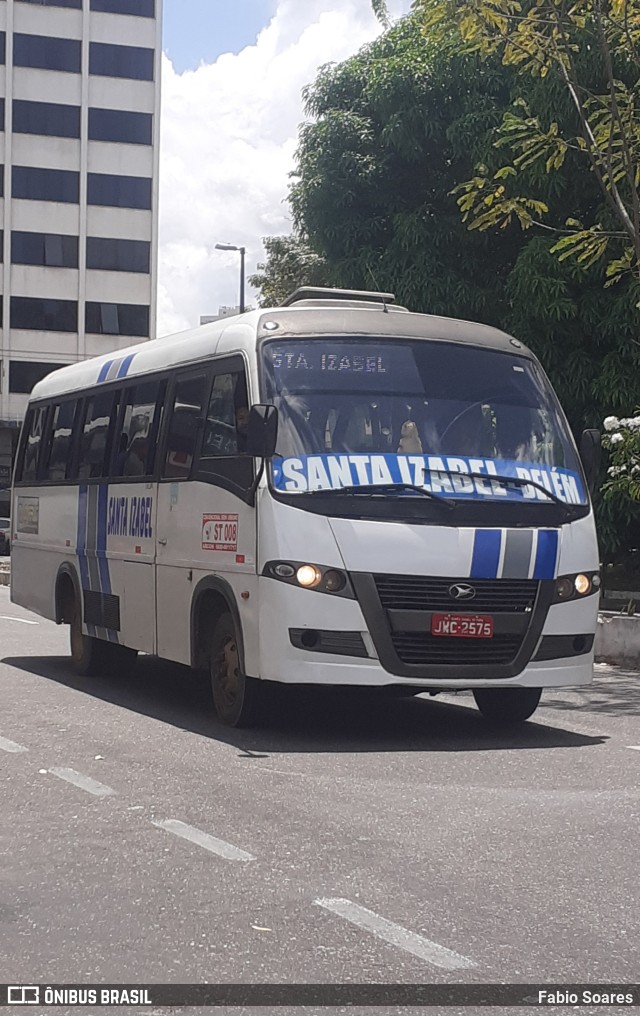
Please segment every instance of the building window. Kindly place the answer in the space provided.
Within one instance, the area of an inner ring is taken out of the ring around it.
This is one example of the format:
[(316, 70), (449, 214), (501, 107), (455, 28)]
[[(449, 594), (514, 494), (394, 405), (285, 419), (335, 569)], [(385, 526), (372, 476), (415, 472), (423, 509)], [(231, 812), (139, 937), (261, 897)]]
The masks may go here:
[(32, 361), (17, 361), (11, 360), (9, 367), (9, 389), (10, 393), (30, 394), (35, 385), (53, 371), (58, 369), (63, 365), (59, 363)]
[(155, 55), (153, 49), (92, 42), (90, 46), (90, 73), (94, 75), (152, 81), (154, 77), (154, 63)]
[(148, 210), (152, 208), (152, 180), (148, 178), (88, 173), (88, 204), (98, 206), (119, 207)]
[(155, 0), (91, 0), (90, 5), (90, 10), (110, 13), (123, 14), (152, 18), (155, 17)]
[(154, 381), (126, 390), (124, 398), (124, 413), (121, 424), (118, 442), (114, 476), (119, 477), (133, 477), (153, 474), (155, 454), (155, 435), (157, 431), (157, 420), (162, 402), (160, 395), (164, 393), (165, 382)]
[(114, 392), (104, 392), (88, 400), (83, 430), (80, 441), (80, 447), (78, 467), (78, 478), (83, 479), (95, 478), (105, 476), (105, 468), (108, 463), (113, 427), (111, 423), (115, 424), (114, 399)]
[(111, 271), (131, 272), (149, 274), (150, 270), (150, 243), (146, 241), (107, 238), (87, 237), (87, 268)]
[(51, 430), (51, 437), (48, 452), (48, 460), (44, 457), (43, 468), (44, 478), (54, 482), (63, 482), (70, 473), (72, 448), (73, 427), (78, 403), (74, 400), (65, 402), (55, 406)]
[(13, 296), (10, 303), (10, 323), (12, 328), (45, 331), (53, 331), (76, 332), (78, 325), (78, 306), (76, 301), (34, 298)]
[(77, 73), (81, 72), (81, 42), (77, 40), (19, 33), (15, 33), (13, 39), (13, 59), (16, 66)]
[(0, 100), (0, 130), (4, 132), (5, 116), (5, 99), (3, 96)]
[(89, 139), (98, 141), (148, 145), (152, 145), (152, 115), (146, 113), (97, 108), (89, 108)]
[(3, 30), (0, 34), (0, 64), (6, 64), (6, 34)]
[(19, 0), (22, 2), (38, 4), (44, 6), (53, 6), (82, 9), (82, 0)]
[(12, 172), (12, 197), (17, 198), (36, 200), (51, 201), (77, 204), (79, 200), (79, 172), (32, 167), (14, 166)]
[(80, 110), (78, 106), (20, 100), (13, 100), (13, 129), (15, 133), (21, 133), (76, 138), (80, 138)]
[(124, 335), (148, 337), (149, 333), (149, 307), (144, 305), (102, 303), (94, 302), (86, 302), (86, 321), (85, 325), (87, 333), (114, 335)]
[(13, 231), (11, 238), (11, 261), (16, 264), (41, 265), (51, 267), (78, 268), (78, 240), (76, 236)]

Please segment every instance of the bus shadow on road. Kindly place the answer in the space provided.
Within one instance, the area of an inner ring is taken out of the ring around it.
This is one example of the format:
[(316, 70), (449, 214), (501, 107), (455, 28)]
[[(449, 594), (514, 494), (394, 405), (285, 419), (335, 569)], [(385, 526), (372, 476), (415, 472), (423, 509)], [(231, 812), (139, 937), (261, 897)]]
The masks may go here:
[(74, 674), (66, 657), (23, 657), (3, 658), (2, 663), (183, 730), (236, 746), (245, 758), (275, 753), (422, 751), (486, 751), (512, 749), (577, 748), (603, 744), (607, 736), (592, 736), (533, 720), (510, 731), (497, 731), (488, 726), (476, 709), (470, 696), (460, 697), (460, 704), (423, 697), (411, 698), (388, 697), (375, 691), (282, 686), (270, 687), (258, 726), (240, 730), (224, 727), (215, 716), (208, 679), (176, 664), (152, 657), (141, 657), (130, 674), (116, 674), (107, 677), (81, 678)]

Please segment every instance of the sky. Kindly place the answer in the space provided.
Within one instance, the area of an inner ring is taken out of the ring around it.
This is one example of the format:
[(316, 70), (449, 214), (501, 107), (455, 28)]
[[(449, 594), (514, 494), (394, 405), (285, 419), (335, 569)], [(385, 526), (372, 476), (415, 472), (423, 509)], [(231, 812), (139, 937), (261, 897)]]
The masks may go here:
[[(264, 257), (261, 237), (290, 233), (291, 223), (286, 199), (290, 172), (293, 168), (298, 128), (303, 119), (301, 89), (315, 78), (319, 65), (346, 59), (381, 31), (371, 11), (370, 0), (164, 0), (161, 139), (160, 160), (160, 222), (158, 336), (197, 326), (201, 315), (218, 313), (218, 307), (238, 304), (240, 267), (239, 254), (214, 250), (217, 242), (247, 247), (247, 276)], [(390, 0), (391, 13), (397, 17), (408, 12), (411, 0)], [(256, 298), (247, 288), (247, 303)]]

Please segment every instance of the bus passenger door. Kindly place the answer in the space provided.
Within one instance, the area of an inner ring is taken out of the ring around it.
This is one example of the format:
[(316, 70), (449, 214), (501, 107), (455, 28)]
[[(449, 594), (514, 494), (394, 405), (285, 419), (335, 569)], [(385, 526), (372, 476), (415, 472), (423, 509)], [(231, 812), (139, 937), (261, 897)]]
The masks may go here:
[(157, 629), (158, 655), (187, 664), (191, 663), (191, 611), (194, 592), (202, 580), (217, 579), (230, 589), (241, 614), (246, 654), (252, 655), (252, 613), (256, 604), (256, 536), (255, 509), (247, 504), (246, 493), (254, 477), (254, 460), (243, 454), (249, 403), (244, 366), (239, 356), (216, 362), (214, 376), (198, 373), (185, 374), (177, 379), (167, 434), (163, 471), (158, 494), (157, 547)]
[(120, 642), (146, 653), (155, 653), (155, 537), (157, 502), (157, 483), (154, 479), (156, 447), (166, 381), (154, 380), (125, 387), (122, 396), (122, 401), (114, 443), (113, 464), (105, 505), (109, 572), (113, 591), (118, 593), (120, 601)]

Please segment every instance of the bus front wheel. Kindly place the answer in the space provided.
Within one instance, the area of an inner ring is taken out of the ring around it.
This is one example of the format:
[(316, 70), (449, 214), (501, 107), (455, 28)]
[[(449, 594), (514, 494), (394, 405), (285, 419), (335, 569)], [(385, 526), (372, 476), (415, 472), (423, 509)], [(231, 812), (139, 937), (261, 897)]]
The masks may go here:
[(538, 688), (521, 687), (517, 688), (491, 688), (475, 689), (473, 693), (476, 704), (485, 719), (495, 726), (507, 727), (521, 723), (530, 718), (535, 711), (539, 703), (542, 689)]
[(210, 672), (214, 704), (219, 718), (225, 725), (235, 727), (245, 726), (251, 722), (255, 713), (256, 701), (259, 689), (256, 680), (247, 677), (243, 672), (238, 644), (238, 638), (234, 621), (230, 613), (223, 613), (218, 620), (213, 631), (210, 655)]

